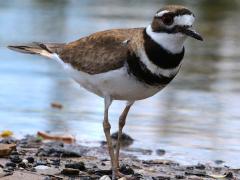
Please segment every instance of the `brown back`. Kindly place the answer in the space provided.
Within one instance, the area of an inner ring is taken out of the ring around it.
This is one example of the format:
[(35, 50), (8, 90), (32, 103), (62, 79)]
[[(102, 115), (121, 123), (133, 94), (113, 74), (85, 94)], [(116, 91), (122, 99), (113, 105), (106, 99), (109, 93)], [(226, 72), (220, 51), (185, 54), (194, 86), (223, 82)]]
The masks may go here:
[(87, 37), (82, 38), (78, 40), (65, 45), (59, 52), (60, 57), (65, 63), (69, 63), (78, 70), (91, 74), (96, 74), (105, 72), (110, 70), (114, 70), (119, 68), (123, 66), (127, 58), (127, 53), (132, 50), (126, 41), (128, 39), (130, 43), (132, 39), (135, 35), (143, 31), (143, 28), (139, 28), (135, 29), (121, 29), (109, 30), (95, 33)]

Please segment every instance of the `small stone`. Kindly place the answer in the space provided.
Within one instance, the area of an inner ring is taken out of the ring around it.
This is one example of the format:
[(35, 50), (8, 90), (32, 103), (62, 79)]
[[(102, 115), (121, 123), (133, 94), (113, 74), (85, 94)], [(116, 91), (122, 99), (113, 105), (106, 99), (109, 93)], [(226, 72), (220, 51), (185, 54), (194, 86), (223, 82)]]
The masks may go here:
[(51, 178), (51, 176), (47, 176), (42, 180), (51, 180), (56, 178)]
[(234, 177), (232, 172), (228, 172), (224, 174), (226, 178), (233, 179)]
[(199, 163), (199, 164), (196, 165), (195, 168), (200, 170), (204, 170), (206, 168), (205, 165)]
[(172, 178), (165, 176), (156, 176), (158, 177), (154, 177), (151, 179), (156, 180), (170, 180)]
[(109, 176), (105, 175), (101, 177), (100, 180), (111, 180), (111, 178)]
[(134, 171), (130, 166), (126, 165), (122, 165), (120, 168), (120, 172), (126, 175), (130, 175), (134, 174)]
[(82, 171), (86, 170), (85, 165), (83, 162), (75, 162), (77, 163), (73, 163), (65, 164), (65, 168), (68, 168), (77, 169), (81, 171)]
[(14, 171), (14, 167), (10, 166), (9, 166), (3, 170), (6, 172), (10, 172)]
[(4, 165), (7, 167), (16, 167), (16, 164), (12, 162), (8, 162)]
[(157, 155), (161, 156), (165, 155), (166, 151), (163, 149), (157, 149), (156, 152)]
[(186, 169), (189, 170), (194, 170), (194, 167), (190, 166), (187, 166)]
[(27, 166), (26, 163), (22, 162), (21, 161), (18, 165), (18, 167), (24, 168), (24, 170)]
[(185, 176), (183, 175), (175, 175), (175, 178), (178, 179), (185, 179)]
[(46, 166), (47, 164), (47, 162), (39, 160), (35, 162), (37, 163), (34, 164), (34, 166), (38, 166), (41, 165)]
[(32, 157), (28, 157), (26, 158), (28, 162), (29, 163), (34, 163), (34, 158)]
[(51, 165), (58, 166), (56, 167), (60, 166), (60, 159), (51, 159)]
[(222, 160), (215, 160), (215, 162), (214, 160), (215, 164), (219, 165), (224, 163), (224, 161)]
[(119, 179), (117, 180), (127, 180), (127, 178), (125, 177), (123, 177)]
[(16, 144), (0, 144), (0, 157), (2, 157), (10, 155), (11, 152), (16, 148)]
[(61, 174), (68, 175), (78, 175), (79, 174), (79, 170), (77, 169), (68, 168), (64, 168), (61, 172)]
[(48, 166), (43, 165), (39, 165), (35, 167), (33, 167), (37, 170), (45, 170), (49, 168)]
[(14, 149), (11, 153), (11, 155), (19, 155), (19, 153), (15, 150)]
[(17, 155), (11, 155), (10, 157), (10, 161), (14, 163), (18, 163), (22, 162), (22, 159)]
[(23, 163), (28, 164), (28, 160), (27, 159), (23, 159), (22, 161)]

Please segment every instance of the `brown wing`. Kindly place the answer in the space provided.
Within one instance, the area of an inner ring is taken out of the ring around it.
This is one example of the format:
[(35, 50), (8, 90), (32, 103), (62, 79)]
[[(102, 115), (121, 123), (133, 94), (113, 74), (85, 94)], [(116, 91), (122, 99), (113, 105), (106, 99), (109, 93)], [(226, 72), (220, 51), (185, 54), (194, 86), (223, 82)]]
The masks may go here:
[(64, 46), (62, 50), (59, 53), (60, 57), (64, 62), (69, 63), (75, 68), (81, 71), (91, 74), (96, 74), (105, 72), (110, 70), (114, 70), (119, 68), (123, 66), (127, 58), (127, 54), (129, 50), (129, 46), (127, 45), (126, 40), (131, 41), (131, 38), (136, 32), (141, 30), (141, 28), (137, 29), (122, 29), (110, 30), (99, 32), (70, 43)]

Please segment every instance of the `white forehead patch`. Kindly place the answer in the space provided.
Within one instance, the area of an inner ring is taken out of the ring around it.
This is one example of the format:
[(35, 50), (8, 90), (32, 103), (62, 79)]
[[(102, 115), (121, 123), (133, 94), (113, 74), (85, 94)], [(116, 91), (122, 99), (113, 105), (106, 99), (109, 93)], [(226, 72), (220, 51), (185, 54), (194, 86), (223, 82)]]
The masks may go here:
[(168, 13), (170, 12), (166, 10), (162, 10), (164, 11), (161, 11), (155, 14), (155, 17), (160, 17), (167, 13)]
[(192, 15), (181, 15), (174, 17), (174, 24), (178, 25), (182, 25), (191, 26), (193, 23), (195, 19), (196, 18)]

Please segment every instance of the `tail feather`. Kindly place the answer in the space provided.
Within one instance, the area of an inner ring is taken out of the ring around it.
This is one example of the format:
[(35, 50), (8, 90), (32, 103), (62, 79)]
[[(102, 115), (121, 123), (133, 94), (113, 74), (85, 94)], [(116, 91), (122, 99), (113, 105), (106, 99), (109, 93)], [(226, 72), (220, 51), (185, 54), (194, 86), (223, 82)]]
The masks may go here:
[(58, 54), (61, 50), (65, 44), (51, 43), (44, 43), (34, 42), (34, 43), (23, 45), (11, 45), (7, 47), (10, 49), (19, 52), (27, 54), (35, 54), (43, 56), (50, 58), (52, 57), (52, 54), (56, 53)]

